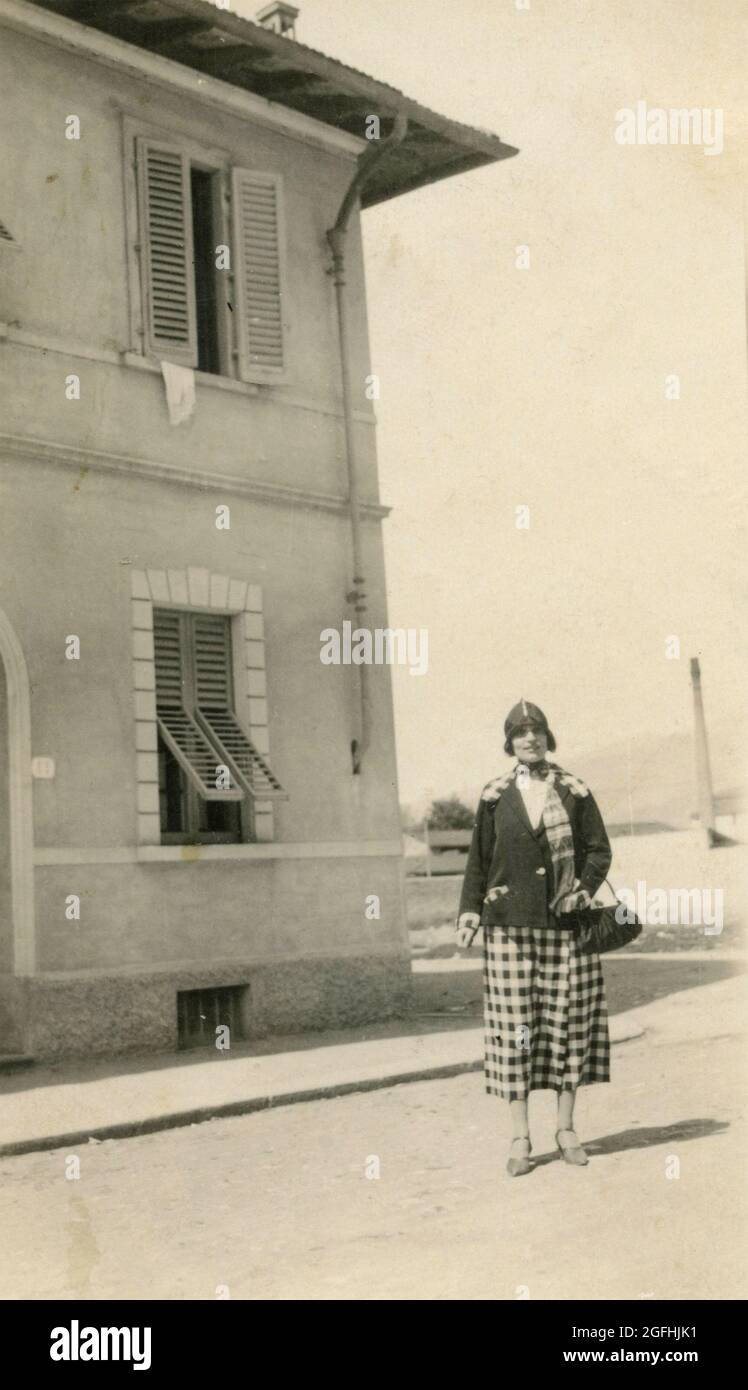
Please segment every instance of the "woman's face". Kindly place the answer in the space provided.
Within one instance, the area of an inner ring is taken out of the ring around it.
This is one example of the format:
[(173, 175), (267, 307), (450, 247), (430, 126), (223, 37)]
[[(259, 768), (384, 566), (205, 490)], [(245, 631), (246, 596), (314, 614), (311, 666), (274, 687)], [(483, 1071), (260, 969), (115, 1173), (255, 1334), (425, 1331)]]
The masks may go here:
[(512, 737), (512, 749), (515, 756), (527, 763), (532, 763), (542, 760), (546, 755), (548, 746), (546, 734), (538, 726), (531, 723), (523, 724)]

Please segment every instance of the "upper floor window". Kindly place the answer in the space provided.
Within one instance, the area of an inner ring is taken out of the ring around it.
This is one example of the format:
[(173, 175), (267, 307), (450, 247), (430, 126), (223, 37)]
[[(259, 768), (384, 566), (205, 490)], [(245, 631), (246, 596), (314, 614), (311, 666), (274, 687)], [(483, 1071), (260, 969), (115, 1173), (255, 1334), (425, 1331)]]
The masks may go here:
[(257, 382), (283, 381), (286, 369), (285, 320), (286, 315), (285, 240), (281, 177), (270, 173), (229, 166), (222, 156), (195, 148), (189, 143), (132, 131), (136, 205), (133, 230), (137, 227), (137, 262), (142, 350), (149, 355), (212, 373)]

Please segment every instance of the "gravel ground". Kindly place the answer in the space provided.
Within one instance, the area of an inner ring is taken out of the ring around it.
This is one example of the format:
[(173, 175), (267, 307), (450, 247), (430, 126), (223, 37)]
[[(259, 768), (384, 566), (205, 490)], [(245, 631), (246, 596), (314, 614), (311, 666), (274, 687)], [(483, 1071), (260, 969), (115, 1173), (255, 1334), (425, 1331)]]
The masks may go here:
[[(484, 1093), (480, 1072), (303, 1104), (146, 1136), (0, 1161), (1, 1298), (215, 1299), (226, 1287), (231, 1298), (249, 1300), (510, 1300), (524, 1295), (537, 1299), (655, 1298), (739, 1299), (745, 1296), (744, 1088), (734, 1080), (743, 1040), (726, 1036), (687, 1040), (664, 1033), (613, 1050), (613, 1083), (582, 1090), (577, 1123), (592, 1156), (587, 1169), (569, 1168), (553, 1152), (552, 1096), (535, 1095), (531, 1111), (537, 1167), (529, 1176), (512, 1181), (505, 1174), (506, 1106)], [(705, 990), (689, 1009), (689, 1032), (709, 1005)], [(65, 1178), (71, 1156), (80, 1159), (80, 1179)]]

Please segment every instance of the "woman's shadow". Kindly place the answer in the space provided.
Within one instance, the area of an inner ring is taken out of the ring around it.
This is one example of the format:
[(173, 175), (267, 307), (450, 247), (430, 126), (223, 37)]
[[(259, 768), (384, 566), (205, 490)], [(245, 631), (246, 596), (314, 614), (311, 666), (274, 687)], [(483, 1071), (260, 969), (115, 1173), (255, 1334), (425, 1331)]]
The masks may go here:
[[(591, 1160), (619, 1152), (652, 1147), (656, 1145), (667, 1145), (722, 1133), (729, 1128), (728, 1122), (701, 1118), (680, 1121), (670, 1125), (643, 1127), (634, 1127), (593, 1140), (581, 1140)], [(560, 1154), (556, 1151), (539, 1155), (532, 1166), (539, 1167), (560, 1159)]]

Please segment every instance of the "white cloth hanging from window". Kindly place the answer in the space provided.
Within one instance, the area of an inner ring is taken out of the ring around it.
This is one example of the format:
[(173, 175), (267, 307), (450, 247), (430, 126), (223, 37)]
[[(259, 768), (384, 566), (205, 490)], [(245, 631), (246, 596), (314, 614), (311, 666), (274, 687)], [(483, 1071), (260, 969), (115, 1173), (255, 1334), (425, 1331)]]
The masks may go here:
[(161, 365), (165, 388), (170, 421), (171, 425), (178, 425), (191, 417), (195, 407), (195, 373), (193, 368), (175, 364), (162, 360)]

